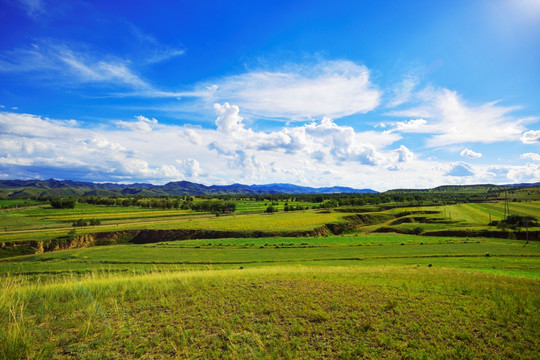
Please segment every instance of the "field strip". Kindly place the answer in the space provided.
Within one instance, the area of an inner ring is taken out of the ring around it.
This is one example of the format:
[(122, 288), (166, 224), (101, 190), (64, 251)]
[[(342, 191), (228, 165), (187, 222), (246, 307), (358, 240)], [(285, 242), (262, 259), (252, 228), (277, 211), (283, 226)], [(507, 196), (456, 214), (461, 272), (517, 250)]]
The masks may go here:
[(492, 217), (497, 217), (501, 220), (504, 216), (504, 214), (503, 203), (497, 203), (495, 204), (478, 204), (478, 205), (483, 207), (488, 211), (486, 212), (491, 213)]
[[(265, 260), (249, 260), (227, 261), (192, 261), (188, 260), (182, 261), (142, 261), (104, 260), (90, 261), (78, 260), (72, 263), (85, 264), (118, 264), (127, 265), (131, 264), (144, 265), (230, 265), (280, 263), (292, 263), (332, 261), (355, 261), (403, 259), (418, 259), (441, 258), (484, 258), (486, 254), (451, 254), (447, 255), (427, 254), (425, 255), (406, 255), (384, 256), (352, 257), (313, 258), (309, 259), (287, 259)], [(490, 255), (490, 257), (497, 258), (499, 257), (504, 258), (540, 258), (540, 255), (528, 254), (519, 255), (507, 254), (501, 254), (499, 255)], [(9, 259), (1, 259), (0, 262), (8, 262), (15, 259), (13, 258)]]
[(472, 204), (463, 204), (467, 206), (472, 210), (470, 211), (476, 211), (474, 212), (480, 214), (484, 217), (488, 219), (490, 214), (493, 215), (491, 211), (490, 211), (482, 204), (470, 203)]
[[(93, 226), (79, 227), (64, 227), (52, 228), (40, 229), (18, 230), (14, 231), (0, 232), (0, 236), (5, 235), (25, 233), (35, 233), (51, 231), (76, 230), (84, 230), (109, 228), (113, 231), (115, 231), (117, 227), (121, 227), (135, 225), (141, 225), (159, 223), (174, 222), (183, 222), (186, 220), (201, 220), (210, 218), (214, 218), (215, 216), (196, 215), (190, 218), (184, 218), (180, 220), (176, 221), (172, 221), (171, 219), (157, 220), (149, 221), (133, 222), (114, 224), (106, 224)], [(83, 233), (91, 233), (86, 231)], [(130, 230), (128, 229), (122, 229), (125, 230)]]

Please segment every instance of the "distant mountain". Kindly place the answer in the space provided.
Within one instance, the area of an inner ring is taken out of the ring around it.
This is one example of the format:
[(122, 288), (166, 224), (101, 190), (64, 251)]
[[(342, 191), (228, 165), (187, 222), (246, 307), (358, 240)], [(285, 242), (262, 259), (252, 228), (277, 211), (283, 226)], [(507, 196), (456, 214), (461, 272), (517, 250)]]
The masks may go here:
[(236, 194), (240, 195), (261, 194), (315, 194), (338, 193), (377, 193), (370, 189), (356, 189), (348, 187), (329, 187), (321, 188), (305, 187), (289, 184), (246, 185), (242, 184), (222, 185), (216, 185), (208, 186), (186, 181), (170, 182), (164, 185), (155, 185), (142, 183), (126, 184), (81, 182), (77, 181), (48, 179), (50, 180), (0, 180), (0, 197), (7, 198), (21, 198), (53, 196), (57, 197), (80, 196), (158, 196), (215, 195)]

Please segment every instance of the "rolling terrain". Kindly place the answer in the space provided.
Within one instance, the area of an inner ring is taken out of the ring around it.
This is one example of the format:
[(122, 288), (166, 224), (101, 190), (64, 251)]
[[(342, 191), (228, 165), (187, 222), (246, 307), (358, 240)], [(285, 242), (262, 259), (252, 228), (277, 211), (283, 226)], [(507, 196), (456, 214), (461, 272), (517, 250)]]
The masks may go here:
[(113, 198), (109, 205), (95, 205), (80, 197), (74, 208), (56, 209), (46, 202), (27, 199), (2, 200), (4, 208), (0, 213), (0, 359), (69, 359), (122, 358), (126, 359), (213, 358), (235, 359), (390, 358), (491, 359), (538, 358), (540, 351), (537, 340), (540, 326), (540, 246), (538, 225), (512, 229), (493, 225), (513, 215), (538, 219), (540, 208), (535, 187), (520, 188), (510, 194), (511, 202), (497, 194), (488, 201), (452, 202), (447, 199), (486, 195), (488, 188), (464, 188), (462, 193), (444, 188), (442, 197), (419, 200), (419, 191), (398, 191), (395, 195), (401, 202), (379, 195), (332, 196), (324, 198), (298, 196), (225, 198), (236, 203), (234, 212), (196, 211), (197, 205), (224, 200), (205, 197), (179, 198), (178, 208), (148, 207), (152, 199), (133, 200), (126, 196)]

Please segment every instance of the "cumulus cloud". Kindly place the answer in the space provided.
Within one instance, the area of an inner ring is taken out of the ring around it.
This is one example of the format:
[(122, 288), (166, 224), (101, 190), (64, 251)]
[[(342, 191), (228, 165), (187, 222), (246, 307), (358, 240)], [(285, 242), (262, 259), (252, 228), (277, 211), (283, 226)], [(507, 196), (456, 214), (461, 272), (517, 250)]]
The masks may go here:
[(352, 162), (372, 166), (408, 160), (411, 156), (405, 147), (401, 148), (401, 155), (392, 151), (382, 151), (381, 149), (399, 139), (399, 135), (388, 132), (378, 133), (372, 132), (358, 133), (351, 127), (338, 125), (331, 119), (325, 116), (322, 120), (295, 127), (286, 127), (278, 131), (268, 132), (258, 132), (246, 128), (242, 118), (239, 114), (239, 107), (226, 103), (222, 105), (218, 104), (214, 106), (218, 115), (216, 122), (217, 131), (223, 134), (219, 142), (212, 142), (208, 148), (215, 151), (221, 156), (229, 161), (235, 161), (238, 165), (246, 162), (237, 159), (246, 159), (246, 151), (269, 152), (276, 152), (286, 154), (303, 154), (308, 158), (319, 162), (323, 159), (333, 159), (336, 163)]
[(186, 178), (196, 178), (200, 176), (204, 175), (204, 173), (200, 166), (200, 164), (197, 160), (190, 158), (189, 159), (181, 160), (176, 160), (180, 167), (180, 171), (184, 174)]
[(446, 175), (460, 177), (466, 177), (475, 175), (475, 173), (472, 168), (468, 164), (464, 163), (454, 163), (446, 174)]
[(413, 161), (415, 157), (413, 152), (406, 147), (402, 145), (401, 145), (399, 149), (395, 150), (395, 151), (398, 155), (398, 157), (397, 162), (401, 163), (405, 163)]
[(531, 130), (524, 133), (523, 134), (520, 139), (524, 144), (532, 144), (540, 142), (540, 130)]
[[(425, 187), (449, 184), (493, 182), (504, 183), (538, 180), (538, 163), (519, 166), (501, 165), (497, 168), (479, 165), (473, 169), (467, 163), (451, 163), (435, 160), (426, 160), (404, 145), (397, 143), (401, 136), (393, 132), (375, 131), (358, 132), (329, 118), (298, 125), (287, 125), (275, 131), (256, 131), (245, 124), (238, 106), (223, 104), (216, 106), (215, 127), (210, 129), (163, 124), (141, 115), (124, 127), (111, 121), (112, 127), (89, 127), (84, 122), (69, 120), (55, 120), (32, 115), (0, 112), (0, 173), (21, 178), (51, 177), (87, 180), (161, 183), (183, 179), (189, 179), (210, 184), (289, 182), (311, 186), (345, 185), (361, 188), (370, 187), (379, 190), (398, 187)], [(526, 154), (525, 158), (533, 160), (534, 156)]]
[(285, 69), (270, 71), (255, 71), (239, 75), (227, 77), (216, 82), (209, 97), (215, 102), (228, 101), (239, 105), (245, 112), (261, 117), (295, 119), (326, 116), (333, 117), (340, 117), (357, 113), (365, 113), (379, 106), (381, 93), (370, 81), (369, 70), (364, 66), (348, 61), (330, 61), (308, 66), (291, 66)]
[(470, 149), (466, 148), (460, 152), (460, 155), (463, 157), (474, 158), (478, 158), (482, 157), (482, 154), (474, 151)]
[[(22, 177), (35, 177), (32, 173), (47, 174), (51, 177), (58, 177), (58, 173), (68, 171), (82, 178), (94, 176), (98, 179), (110, 181), (128, 179), (151, 179), (159, 181), (170, 178), (181, 178), (182, 174), (169, 163), (150, 163), (148, 159), (160, 154), (161, 149), (168, 150), (166, 145), (157, 146), (158, 142), (151, 138), (152, 145), (148, 146), (148, 139), (144, 139), (147, 127), (129, 126), (125, 128), (133, 133), (128, 140), (124, 131), (109, 131), (85, 128), (78, 122), (71, 120), (54, 120), (33, 115), (0, 112), (0, 169), (11, 165), (12, 172)], [(149, 126), (158, 122), (141, 116), (137, 121)], [(158, 135), (168, 143), (173, 135), (162, 133)], [(147, 147), (155, 147), (146, 154)], [(12, 165), (21, 165), (15, 171)]]
[(222, 132), (227, 135), (232, 136), (241, 135), (246, 131), (243, 122), (243, 118), (239, 114), (239, 107), (235, 105), (231, 105), (227, 102), (222, 105), (218, 104), (214, 104), (214, 110), (218, 113), (218, 117), (215, 122), (218, 131)]
[(401, 122), (395, 122), (394, 125), (395, 126), (393, 130), (405, 132), (409, 131), (410, 132), (418, 132), (418, 130), (422, 127), (427, 124), (427, 121), (423, 119), (412, 119), (414, 120), (410, 120)]
[(540, 161), (540, 154), (534, 153), (524, 153), (523, 155), (522, 153), (520, 157), (523, 159), (529, 159), (535, 161)]
[(504, 107), (495, 102), (478, 105), (467, 105), (456, 92), (445, 89), (438, 89), (428, 88), (416, 94), (417, 100), (422, 105), (399, 111), (393, 111), (387, 114), (393, 116), (427, 119), (421, 122), (405, 122), (400, 125), (410, 132), (433, 134), (427, 141), (428, 147), (436, 147), (469, 142), (474, 143), (488, 143), (517, 140), (524, 130), (523, 124), (532, 120), (531, 118), (517, 118), (510, 114), (518, 108), (514, 107)]
[(523, 166), (517, 166), (509, 167), (507, 177), (512, 183), (539, 182), (540, 180), (540, 164), (534, 164), (530, 163)]
[(88, 144), (88, 142), (94, 147), (100, 149), (102, 149), (114, 151), (126, 151), (127, 149), (123, 146), (119, 144), (109, 142), (106, 138), (102, 137), (95, 137), (86, 142), (82, 142)]
[(183, 129), (183, 130), (179, 132), (179, 135), (184, 137), (185, 138), (191, 143), (194, 145), (201, 145), (203, 142), (203, 140), (196, 130), (188, 128), (189, 129)]

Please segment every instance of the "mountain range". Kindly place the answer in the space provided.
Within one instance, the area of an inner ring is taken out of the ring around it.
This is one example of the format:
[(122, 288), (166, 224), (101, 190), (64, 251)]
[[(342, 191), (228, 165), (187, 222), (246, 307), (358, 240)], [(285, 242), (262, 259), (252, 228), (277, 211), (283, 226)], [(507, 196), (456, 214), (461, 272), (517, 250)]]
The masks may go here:
[[(317, 188), (307, 187), (284, 183), (279, 183), (260, 185), (246, 185), (242, 184), (222, 185), (206, 185), (185, 181), (170, 182), (164, 185), (156, 185), (145, 183), (122, 184), (112, 183), (99, 183), (65, 180), (48, 179), (50, 180), (0, 180), (0, 198), (64, 197), (97, 196), (144, 196), (153, 197), (157, 196), (240, 195), (275, 194), (320, 194), (343, 193), (378, 193), (371, 189), (359, 189), (338, 186)], [(517, 184), (496, 185), (490, 184), (466, 185), (444, 185), (429, 189), (399, 189), (389, 190), (384, 193), (439, 192), (470, 191), (479, 191), (496, 190), (503, 191), (523, 187), (539, 187), (540, 183), (521, 183)]]
[(5, 198), (57, 197), (82, 196), (172, 196), (199, 195), (212, 195), (235, 194), (241, 195), (268, 194), (317, 194), (340, 193), (377, 193), (370, 189), (356, 189), (348, 187), (326, 187), (320, 188), (306, 187), (283, 183), (260, 185), (246, 185), (242, 184), (222, 185), (214, 185), (208, 186), (186, 181), (170, 182), (164, 185), (155, 185), (143, 183), (123, 184), (83, 182), (77, 181), (48, 179), (50, 180), (0, 180), (0, 197)]

